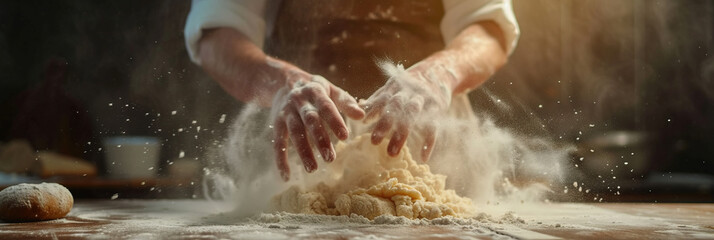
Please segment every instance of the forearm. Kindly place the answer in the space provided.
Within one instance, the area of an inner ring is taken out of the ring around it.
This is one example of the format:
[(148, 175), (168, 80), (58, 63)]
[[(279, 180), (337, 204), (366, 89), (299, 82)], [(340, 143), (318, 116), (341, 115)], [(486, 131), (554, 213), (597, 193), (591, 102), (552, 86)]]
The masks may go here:
[(270, 106), (274, 95), (279, 89), (288, 83), (290, 64), (267, 56), (264, 52), (241, 33), (233, 29), (227, 28), (216, 28), (218, 29), (207, 30), (199, 42), (198, 54), (201, 60), (201, 67), (216, 81), (220, 84), (223, 89), (237, 99), (246, 102), (253, 102), (263, 106)]
[(467, 92), (481, 85), (506, 63), (507, 57), (503, 35), (498, 25), (492, 22), (480, 22), (471, 25), (462, 31), (445, 49), (434, 54), (423, 60), (421, 66), (432, 66), (431, 69), (426, 70), (427, 74), (439, 76), (438, 80), (443, 82), (452, 94), (457, 94)]

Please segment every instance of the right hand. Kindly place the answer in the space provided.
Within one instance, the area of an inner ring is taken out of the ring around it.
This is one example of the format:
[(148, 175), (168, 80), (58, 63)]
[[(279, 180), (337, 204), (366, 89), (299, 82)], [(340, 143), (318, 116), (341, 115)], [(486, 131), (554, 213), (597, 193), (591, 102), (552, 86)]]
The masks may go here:
[(381, 68), (391, 76), (385, 84), (366, 100), (359, 103), (366, 111), (366, 120), (377, 119), (373, 129), (371, 140), (374, 145), (380, 144), (383, 140), (391, 135), (387, 148), (387, 154), (393, 157), (398, 155), (405, 144), (410, 133), (414, 131), (420, 133), (423, 138), (423, 142), (421, 146), (421, 159), (424, 163), (429, 159), (436, 141), (437, 126), (431, 116), (445, 113), (449, 107), (452, 93), (446, 79), (451, 76), (444, 74), (438, 74), (439, 70), (448, 68), (427, 62), (420, 62), (405, 70), (401, 65), (395, 65), (384, 63), (380, 64)]
[(288, 76), (287, 85), (279, 90), (275, 95), (272, 106), (271, 119), (274, 130), (274, 148), (277, 166), (284, 181), (289, 181), (290, 171), (287, 159), (288, 138), (290, 139), (302, 161), (306, 172), (312, 172), (317, 169), (317, 162), (312, 150), (311, 143), (315, 144), (325, 162), (331, 162), (337, 157), (325, 125), (341, 140), (346, 140), (348, 136), (348, 129), (340, 113), (341, 112), (354, 119), (361, 119), (366, 115), (353, 97), (343, 90), (337, 87), (319, 75), (312, 75), (300, 70), (292, 70)]

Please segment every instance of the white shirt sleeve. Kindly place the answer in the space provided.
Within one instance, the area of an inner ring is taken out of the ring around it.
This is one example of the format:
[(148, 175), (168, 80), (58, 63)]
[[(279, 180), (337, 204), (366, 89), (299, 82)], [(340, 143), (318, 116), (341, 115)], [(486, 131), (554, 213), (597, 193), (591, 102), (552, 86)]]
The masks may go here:
[(266, 27), (265, 17), (267, 0), (193, 0), (190, 12), (187, 18), (184, 33), (185, 43), (190, 57), (193, 62), (200, 64), (200, 60), (197, 54), (198, 47), (197, 45), (202, 35), (202, 30), (219, 27), (229, 27), (235, 29), (248, 37), (253, 43), (262, 48), (265, 37)]
[(516, 47), (520, 33), (519, 27), (513, 12), (511, 0), (443, 0), (445, 13), (440, 26), (445, 43), (451, 42), (460, 32), (471, 24), (480, 21), (490, 20), (499, 25), (504, 35), (507, 53), (510, 55)]
[[(268, 0), (193, 0), (190, 12), (187, 19), (184, 31), (185, 42), (189, 55), (194, 63), (200, 64), (200, 60), (197, 55), (198, 42), (202, 35), (202, 30), (219, 27), (228, 27), (236, 29), (248, 37), (253, 43), (262, 48), (266, 34), (266, 5)], [(443, 0), (445, 13), (440, 26), (444, 40), (447, 44), (465, 28), (475, 22), (486, 20), (492, 20), (500, 26), (504, 34), (507, 50), (509, 54), (515, 49), (520, 32), (512, 9), (511, 0)]]

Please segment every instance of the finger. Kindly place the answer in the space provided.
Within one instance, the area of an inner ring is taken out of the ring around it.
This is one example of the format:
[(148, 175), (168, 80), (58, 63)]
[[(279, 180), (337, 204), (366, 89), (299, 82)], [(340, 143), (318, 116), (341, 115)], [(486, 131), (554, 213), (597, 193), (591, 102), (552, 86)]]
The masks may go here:
[(307, 134), (305, 130), (305, 127), (296, 109), (291, 112), (287, 116), (287, 120), (286, 122), (289, 133), (290, 138), (298, 153), (298, 154), (302, 160), (305, 169), (308, 173), (313, 171), (317, 168), (317, 164), (315, 158), (308, 140)]
[(375, 97), (385, 95), (392, 95), (392, 93), (397, 92), (400, 88), (399, 84), (396, 84), (396, 80), (390, 77), (384, 85), (375, 91), (367, 100), (373, 100)]
[(388, 155), (393, 156), (391, 157), (397, 156), (403, 147), (407, 139), (409, 132), (408, 123), (405, 121), (400, 121), (396, 123), (396, 127), (390, 141), (387, 149)]
[(421, 157), (423, 162), (427, 162), (430, 158), (434, 148), (437, 136), (436, 135), (436, 127), (434, 123), (430, 123), (425, 126), (423, 130), (424, 138), (424, 143), (421, 150)]
[(326, 91), (330, 89), (331, 84), (325, 79), (319, 75), (315, 75), (312, 82), (308, 83), (306, 88), (304, 88), (303, 93), (307, 96), (311, 103), (317, 107), (321, 117), (340, 140), (346, 140), (348, 137), (348, 130), (346, 125), (335, 104), (332, 99), (330, 99)]
[(380, 120), (376, 124), (371, 137), (372, 144), (376, 145), (381, 143), (387, 133), (390, 131), (393, 124), (394, 119), (394, 115), (392, 114), (384, 114)]
[(373, 119), (377, 117), (381, 114), (385, 107), (388, 101), (391, 96), (387, 95), (380, 95), (380, 96), (373, 98), (375, 99), (368, 100), (360, 104), (363, 106), (361, 107), (365, 109), (366, 115), (364, 119), (365, 121)]
[(278, 168), (280, 172), (281, 178), (285, 181), (289, 181), (290, 170), (287, 161), (288, 132), (287, 128), (285, 124), (285, 118), (280, 113), (280, 117), (277, 117), (273, 123), (274, 127), (274, 144), (273, 144), (276, 157), (275, 159)]
[(336, 136), (341, 140), (346, 140), (348, 137), (348, 132), (347, 127), (343, 119), (333, 101), (326, 96), (324, 92), (320, 93), (316, 93), (310, 98), (317, 108), (320, 116), (327, 124)]
[(417, 95), (412, 97), (406, 105), (404, 110), (407, 116), (406, 117), (407, 120), (415, 120), (418, 116), (422, 109), (424, 104), (424, 99), (421, 95)]
[(385, 136), (391, 129), (393, 124), (397, 117), (404, 117), (403, 111), (404, 101), (404, 95), (398, 94), (390, 98), (387, 106), (385, 107), (380, 120), (377, 123), (373, 132), (372, 139), (372, 144), (378, 144), (382, 141)]
[(323, 125), (319, 115), (316, 109), (312, 107), (303, 107), (300, 112), (301, 119), (309, 131), (321, 154), (321, 155), (326, 162), (332, 162), (335, 157), (334, 149), (328, 134)]
[(333, 85), (330, 85), (330, 97), (336, 105), (338, 109), (342, 111), (349, 117), (353, 119), (358, 119), (356, 120), (362, 119), (365, 115), (365, 111), (358, 105), (357, 101), (353, 97), (343, 90)]

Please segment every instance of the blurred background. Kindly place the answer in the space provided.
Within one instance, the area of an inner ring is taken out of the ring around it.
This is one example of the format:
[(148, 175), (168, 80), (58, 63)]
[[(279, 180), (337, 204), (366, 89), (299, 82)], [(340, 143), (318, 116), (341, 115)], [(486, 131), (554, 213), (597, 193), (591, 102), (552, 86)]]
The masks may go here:
[[(219, 148), (230, 124), (242, 106), (190, 61), (184, 47), (183, 28), (190, 6), (190, 1), (32, 1), (0, 1), (0, 179), (0, 186), (25, 181), (61, 181), (80, 197), (176, 197), (201, 198), (200, 181), (212, 149)], [(714, 2), (707, 0), (678, 1), (670, 0), (512, 0), (522, 33), (519, 44), (506, 66), (482, 88), (470, 94), (478, 112), (521, 134), (551, 138), (559, 144), (577, 146), (568, 164), (570, 172), (564, 182), (555, 188), (550, 199), (576, 201), (713, 202), (714, 195), (714, 55)], [(121, 159), (141, 159), (147, 152), (157, 155), (158, 163), (147, 165), (145, 175), (128, 177), (120, 174)], [(131, 150), (144, 155), (130, 155)]]

